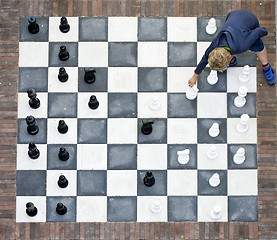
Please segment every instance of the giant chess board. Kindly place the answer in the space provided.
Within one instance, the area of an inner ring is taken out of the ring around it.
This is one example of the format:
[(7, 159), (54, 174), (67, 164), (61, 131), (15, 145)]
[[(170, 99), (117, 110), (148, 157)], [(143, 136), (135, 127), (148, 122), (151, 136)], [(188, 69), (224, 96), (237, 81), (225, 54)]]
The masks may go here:
[[(207, 77), (210, 72), (208, 66), (201, 74), (197, 83), (199, 91), (196, 99), (188, 100), (185, 93), (188, 87), (187, 83), (204, 52), (224, 22), (224, 18), (216, 18), (218, 30), (214, 35), (208, 35), (205, 30), (209, 18), (185, 18), (171, 17), (165, 18), (107, 17), (67, 17), (70, 28), (69, 33), (63, 33), (59, 30), (60, 17), (36, 18), (41, 30), (36, 34), (29, 34), (28, 29), (28, 18), (20, 19), (18, 107), (16, 222), (152, 222), (175, 221), (257, 221), (257, 133), (256, 98), (256, 59), (254, 53), (250, 52), (238, 55), (238, 65), (218, 74), (219, 80), (214, 86), (207, 83)], [(234, 107), (234, 99), (238, 94), (238, 88), (243, 85), (248, 89), (245, 106), (241, 108)], [(40, 101), (40, 106), (37, 110), (29, 107), (27, 89), (34, 88)], [(34, 116), (40, 132), (35, 135), (28, 134), (25, 118), (30, 115)], [(241, 114), (249, 114), (248, 132), (240, 133), (237, 130)], [(92, 68), (96, 70), (96, 81), (91, 85), (84, 81), (84, 68)], [(250, 65), (250, 80), (243, 84), (237, 80), (245, 64)], [(38, 159), (31, 159), (28, 155), (28, 144), (33, 141), (41, 153)], [(154, 121), (152, 134), (146, 135), (141, 133), (142, 120)], [(233, 158), (240, 147), (245, 148), (245, 161), (241, 164), (235, 164)], [(177, 152), (189, 149), (189, 163), (179, 164)], [(155, 184), (149, 188), (143, 181), (146, 172), (153, 172)], [(66, 61), (60, 61), (59, 54), (60, 46), (66, 46), (70, 58)], [(67, 82), (59, 82), (58, 77), (59, 67), (64, 67), (69, 77)], [(213, 123), (219, 123), (220, 134), (216, 137), (210, 137), (209, 130)], [(32, 217), (26, 214), (26, 205), (30, 201), (37, 209), (37, 214)], [(95, 95), (99, 102), (99, 107), (93, 110), (87, 105), (91, 95)], [(64, 120), (68, 127), (68, 133), (60, 134), (57, 128), (59, 120)], [(61, 146), (69, 152), (68, 161), (61, 161), (58, 156)], [(216, 172), (219, 176), (220, 184), (213, 188), (208, 181)], [(67, 188), (60, 188), (57, 183), (60, 175), (64, 175), (68, 181)], [(149, 106), (154, 96), (160, 100), (160, 109), (152, 110)], [(216, 159), (208, 159), (207, 154), (212, 145), (216, 146), (217, 155)], [(56, 211), (57, 203), (62, 203), (67, 209), (67, 214), (59, 215)], [(216, 219), (211, 217), (211, 213), (218, 214)], [(157, 208), (153, 213), (153, 206)]]

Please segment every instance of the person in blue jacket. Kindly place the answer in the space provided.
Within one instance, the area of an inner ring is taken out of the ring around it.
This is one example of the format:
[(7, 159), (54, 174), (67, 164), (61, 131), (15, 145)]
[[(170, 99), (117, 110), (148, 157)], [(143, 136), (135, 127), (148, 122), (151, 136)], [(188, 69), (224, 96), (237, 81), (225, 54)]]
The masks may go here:
[(228, 66), (233, 66), (236, 64), (237, 60), (234, 54), (242, 53), (248, 50), (256, 52), (258, 57), (262, 64), (264, 73), (267, 81), (271, 86), (275, 83), (276, 77), (274, 72), (268, 60), (266, 49), (261, 38), (268, 34), (266, 28), (260, 27), (258, 19), (254, 14), (247, 10), (241, 9), (228, 13), (225, 22), (217, 36), (215, 37), (197, 66), (192, 77), (188, 82), (191, 88), (196, 82), (199, 75), (208, 63), (212, 70), (222, 71), (226, 70)]

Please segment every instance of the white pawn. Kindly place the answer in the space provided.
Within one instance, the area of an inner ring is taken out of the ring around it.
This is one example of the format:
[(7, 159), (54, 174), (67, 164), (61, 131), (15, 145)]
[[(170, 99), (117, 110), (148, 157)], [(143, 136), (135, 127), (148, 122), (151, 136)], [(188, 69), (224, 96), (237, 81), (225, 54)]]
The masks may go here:
[(207, 78), (207, 82), (211, 85), (212, 85), (216, 84), (218, 80), (217, 71), (215, 70), (211, 70), (211, 71), (208, 77)]
[(214, 173), (210, 179), (209, 180), (209, 184), (213, 187), (217, 187), (220, 183), (220, 178), (218, 173)]
[(210, 213), (210, 217), (215, 220), (217, 220), (221, 218), (222, 216), (222, 209), (220, 205), (216, 205), (211, 211)]
[(152, 99), (152, 103), (151, 101), (150, 108), (153, 110), (158, 110), (160, 107), (160, 102), (158, 97), (157, 96), (153, 96)]
[(188, 87), (187, 92), (186, 90), (186, 95), (187, 99), (192, 100), (194, 100), (197, 96), (197, 94), (199, 90), (196, 86), (197, 85), (193, 85), (193, 87)]
[(151, 211), (155, 214), (160, 213), (162, 211), (162, 207), (160, 201), (156, 200), (155, 200), (152, 205), (151, 207)]
[(209, 135), (212, 137), (217, 137), (218, 136), (220, 132), (219, 128), (219, 124), (217, 123), (213, 123), (213, 124), (209, 130)]
[(248, 128), (248, 123), (250, 118), (248, 114), (242, 114), (240, 118), (240, 121), (237, 126), (237, 131), (241, 133), (243, 133), (247, 132)]
[(177, 151), (178, 158), (178, 162), (181, 164), (186, 164), (188, 163), (190, 158), (189, 153), (190, 155), (190, 150), (188, 149), (186, 149), (182, 151)]
[(214, 145), (212, 145), (208, 151), (207, 153), (207, 157), (211, 160), (215, 159), (215, 157), (216, 159), (218, 155), (216, 150), (216, 146)]
[(242, 164), (245, 160), (245, 149), (241, 147), (241, 148), (238, 149), (236, 153), (233, 157), (233, 160), (235, 164)]
[(217, 29), (216, 24), (216, 20), (213, 18), (212, 17), (209, 21), (207, 27), (206, 25), (206, 30), (207, 34), (212, 35), (216, 32)]
[(242, 71), (239, 75), (239, 81), (243, 83), (245, 83), (249, 81), (250, 77), (249, 73), (250, 69), (249, 65), (245, 65), (242, 70)]
[(245, 105), (246, 101), (245, 96), (246, 98), (247, 93), (247, 89), (248, 91), (247, 87), (243, 86), (241, 86), (238, 91), (238, 95), (234, 100), (234, 105), (239, 108), (243, 107)]

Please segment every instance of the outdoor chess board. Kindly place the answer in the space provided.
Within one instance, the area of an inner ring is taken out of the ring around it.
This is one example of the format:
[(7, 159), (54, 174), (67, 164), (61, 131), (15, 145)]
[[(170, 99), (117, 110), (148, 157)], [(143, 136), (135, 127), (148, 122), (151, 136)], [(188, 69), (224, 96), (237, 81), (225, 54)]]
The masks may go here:
[[(16, 222), (142, 222), (184, 221), (257, 221), (257, 130), (256, 107), (256, 60), (254, 52), (247, 52), (238, 56), (238, 65), (218, 74), (220, 80), (214, 86), (208, 84), (207, 77), (210, 71), (207, 67), (199, 77), (197, 86), (200, 90), (196, 99), (191, 101), (186, 98), (187, 82), (206, 49), (215, 35), (207, 35), (205, 29), (209, 18), (186, 18), (170, 17), (166, 18), (104, 17), (69, 17), (70, 31), (62, 34), (59, 29), (60, 17), (36, 18), (41, 30), (34, 35), (28, 32), (28, 18), (20, 19), (18, 110), (17, 180), (16, 203)], [(250, 66), (250, 79), (245, 85), (248, 89), (246, 106), (240, 108), (235, 107), (233, 102), (241, 85), (237, 77), (246, 63)], [(30, 115), (35, 116), (40, 132), (36, 135), (28, 135), (25, 118)], [(28, 103), (29, 99), (26, 92), (28, 88), (34, 88), (41, 103), (39, 109), (31, 109)], [(237, 133), (237, 127), (240, 117), (244, 112), (250, 116), (249, 128), (246, 133)], [(88, 85), (84, 80), (84, 68), (96, 68), (96, 82)], [(246, 159), (243, 164), (238, 165), (233, 162), (233, 157), (239, 147), (244, 147)], [(154, 120), (153, 131), (149, 136), (141, 133), (142, 120)], [(28, 146), (29, 142), (35, 142), (40, 152), (40, 157), (32, 160), (28, 155)], [(186, 165), (179, 164), (177, 151), (190, 149), (190, 160)], [(143, 179), (147, 171), (151, 171), (155, 178), (155, 184), (151, 187), (144, 186)], [(31, 217), (26, 214), (26, 202), (32, 202), (38, 209), (37, 216)], [(214, 138), (209, 136), (208, 131), (214, 121), (220, 125), (220, 135)], [(58, 56), (61, 45), (65, 45), (70, 55), (69, 61), (60, 61)], [(215, 220), (210, 217), (210, 211), (217, 205), (222, 207), (221, 219)], [(69, 77), (68, 81), (63, 83), (58, 80), (59, 67), (65, 67)], [(161, 107), (157, 110), (150, 110), (149, 105), (154, 94), (160, 99)], [(94, 111), (87, 106), (91, 95), (96, 95), (100, 106)], [(59, 161), (58, 154), (60, 146), (66, 148), (70, 156), (67, 161)], [(60, 134), (57, 129), (58, 123), (62, 118), (70, 128), (66, 134)], [(218, 157), (213, 160), (208, 159), (207, 152), (213, 143), (217, 147)], [(61, 188), (56, 184), (61, 173), (70, 181), (66, 188)], [(216, 172), (220, 177), (220, 184), (216, 187), (209, 186), (209, 179)], [(56, 214), (56, 205), (61, 201), (67, 208), (67, 213), (63, 215)], [(159, 213), (152, 213), (151, 208), (154, 201), (159, 201), (162, 209)], [(224, 22), (224, 18), (216, 18), (218, 31)]]

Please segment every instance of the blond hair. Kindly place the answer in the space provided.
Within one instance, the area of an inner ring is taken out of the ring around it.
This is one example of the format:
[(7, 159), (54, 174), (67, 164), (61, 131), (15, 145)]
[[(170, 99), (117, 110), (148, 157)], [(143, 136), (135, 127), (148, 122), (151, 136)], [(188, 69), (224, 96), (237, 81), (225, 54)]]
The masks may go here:
[(226, 70), (232, 58), (232, 56), (230, 52), (226, 49), (223, 47), (219, 47), (212, 50), (209, 55), (208, 60), (209, 65), (212, 70), (221, 71), (222, 71)]

